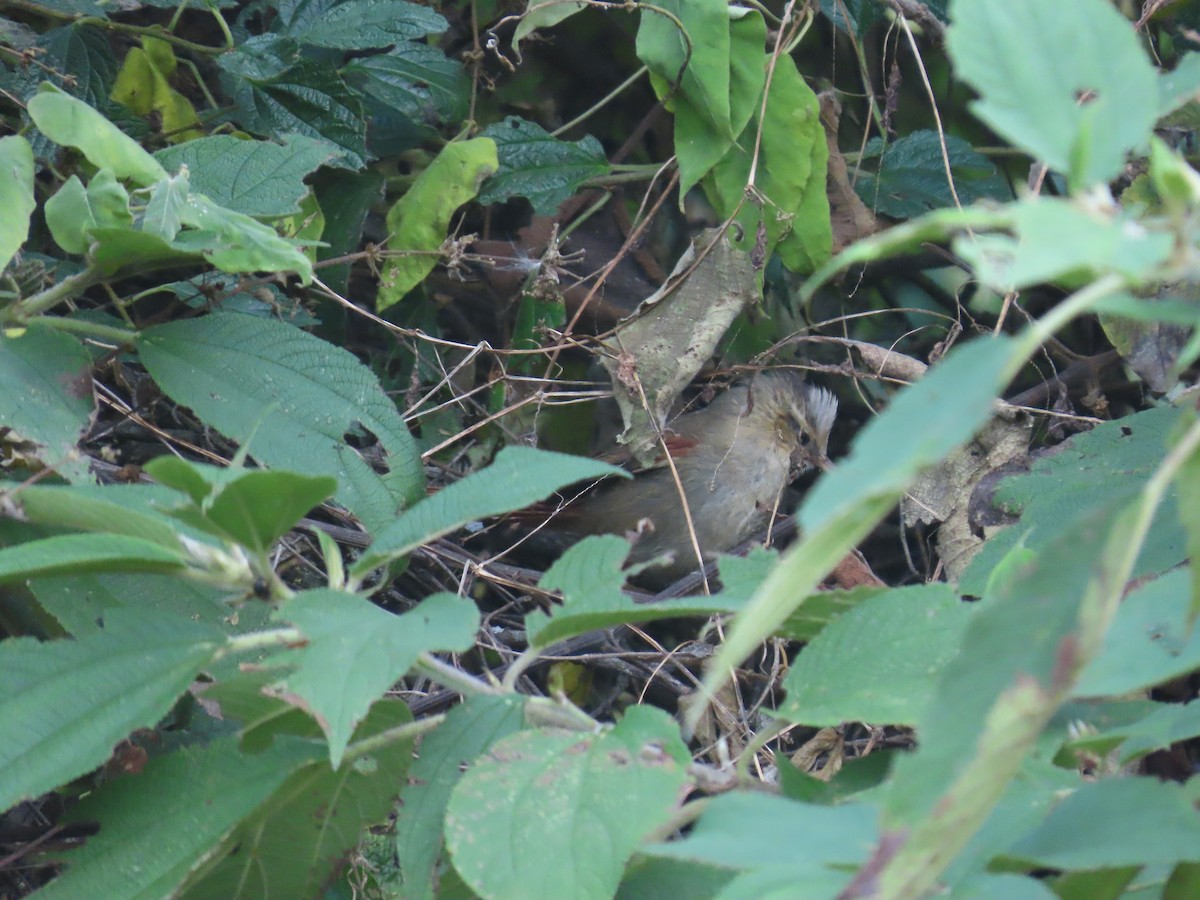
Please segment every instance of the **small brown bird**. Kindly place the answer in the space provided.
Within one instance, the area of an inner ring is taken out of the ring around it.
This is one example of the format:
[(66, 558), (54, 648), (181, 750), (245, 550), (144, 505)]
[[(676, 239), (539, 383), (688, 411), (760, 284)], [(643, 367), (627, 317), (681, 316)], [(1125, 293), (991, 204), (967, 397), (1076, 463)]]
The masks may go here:
[[(773, 371), (759, 374), (747, 384), (735, 385), (703, 409), (680, 416), (668, 425), (666, 442), (682, 484), (699, 548), (705, 561), (740, 544), (764, 526), (785, 487), (798, 475), (814, 467), (825, 468), (828, 438), (837, 413), (837, 400), (829, 391), (807, 384), (791, 372)], [(605, 484), (559, 512), (550, 527), (578, 536), (597, 533), (639, 534), (629, 559), (636, 564), (669, 553), (673, 562), (648, 572), (652, 581), (674, 580), (699, 566), (679, 491), (669, 466), (664, 463), (635, 475), (635, 479)]]

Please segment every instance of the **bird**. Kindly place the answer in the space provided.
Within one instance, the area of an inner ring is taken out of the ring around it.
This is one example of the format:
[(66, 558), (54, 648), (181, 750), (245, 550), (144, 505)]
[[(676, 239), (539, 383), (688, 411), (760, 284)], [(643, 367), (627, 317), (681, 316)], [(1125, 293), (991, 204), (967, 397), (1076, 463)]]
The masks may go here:
[[(628, 562), (634, 564), (663, 559), (662, 564), (647, 569), (649, 583), (667, 584), (742, 543), (764, 527), (786, 487), (799, 475), (814, 468), (828, 469), (827, 446), (839, 405), (834, 395), (787, 370), (768, 370), (731, 387), (702, 409), (677, 416), (664, 431), (664, 441), (687, 501), (686, 512), (674, 474), (664, 460), (629, 479), (613, 479), (560, 508), (549, 524), (561, 536), (576, 539), (591, 534), (611, 533), (634, 538)], [(693, 544), (689, 517), (696, 536)]]

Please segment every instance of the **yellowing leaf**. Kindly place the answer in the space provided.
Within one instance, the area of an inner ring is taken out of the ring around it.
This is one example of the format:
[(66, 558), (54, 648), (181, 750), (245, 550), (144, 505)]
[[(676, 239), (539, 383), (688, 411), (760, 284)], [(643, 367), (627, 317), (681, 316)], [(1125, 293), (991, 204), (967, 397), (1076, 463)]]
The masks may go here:
[(389, 234), (388, 249), (412, 254), (389, 259), (382, 272), (377, 305), (381, 312), (401, 299), (433, 270), (437, 261), (436, 252), (444, 241), (453, 214), (463, 204), (475, 197), (483, 180), (498, 169), (497, 145), (488, 137), (448, 144), (418, 177), (408, 192), (388, 211), (387, 222)]

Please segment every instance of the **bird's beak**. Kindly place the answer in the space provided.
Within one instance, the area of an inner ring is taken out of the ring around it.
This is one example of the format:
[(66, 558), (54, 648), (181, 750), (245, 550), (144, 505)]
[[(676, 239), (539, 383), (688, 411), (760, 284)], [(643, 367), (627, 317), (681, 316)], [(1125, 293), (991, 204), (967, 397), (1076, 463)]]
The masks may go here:
[(820, 469), (823, 473), (832, 470), (834, 466), (827, 456), (821, 455), (822, 456), (814, 457), (813, 462), (816, 468)]

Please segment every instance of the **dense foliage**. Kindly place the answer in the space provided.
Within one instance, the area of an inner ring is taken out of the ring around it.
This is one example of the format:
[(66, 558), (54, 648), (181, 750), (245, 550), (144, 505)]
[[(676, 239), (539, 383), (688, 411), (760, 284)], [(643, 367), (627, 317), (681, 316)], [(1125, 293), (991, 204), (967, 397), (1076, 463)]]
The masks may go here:
[[(1200, 173), (1192, 166), (1200, 92), (1199, 15), (1187, 4), (870, 0), (771, 3), (446, 0), (21, 1), (0, 3), (0, 321), (0, 433), (4, 441), (0, 552), (0, 882), (7, 897), (759, 898), (1196, 896), (1200, 891), (1200, 819), (1196, 815), (1200, 583), (1189, 561), (1200, 542), (1200, 438), (1194, 365), (1200, 353)], [(627, 537), (611, 534), (513, 556), (494, 518), (620, 471), (591, 455), (623, 418), (622, 443), (647, 460), (677, 404), (773, 365), (808, 370), (841, 397), (832, 469), (806, 485), (783, 550), (755, 548), (651, 597), (626, 584)]]

